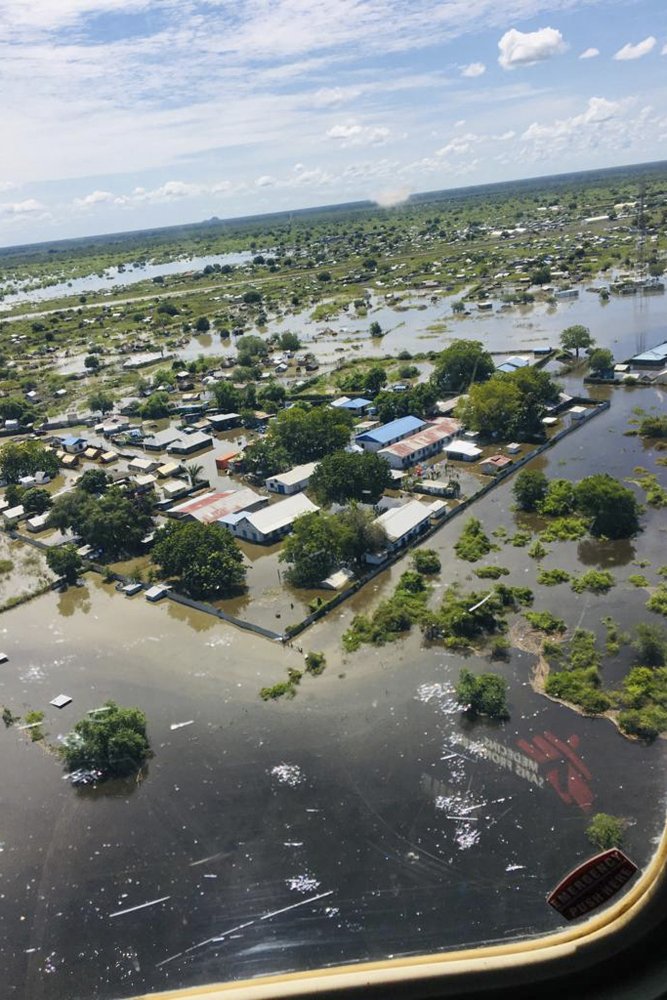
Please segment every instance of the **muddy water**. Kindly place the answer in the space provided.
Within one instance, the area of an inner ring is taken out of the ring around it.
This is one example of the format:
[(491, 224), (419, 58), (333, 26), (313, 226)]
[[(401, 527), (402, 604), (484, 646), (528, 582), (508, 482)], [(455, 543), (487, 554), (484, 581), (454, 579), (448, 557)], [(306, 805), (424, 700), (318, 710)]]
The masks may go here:
[[(328, 665), (323, 677), (304, 679), (294, 702), (262, 703), (256, 692), (301, 662), (297, 650), (270, 644), (167, 601), (152, 607), (141, 598), (126, 600), (93, 577), (86, 588), (46, 596), (1, 618), (2, 643), (11, 660), (0, 669), (0, 701), (19, 713), (42, 707), (50, 742), (107, 697), (147, 710), (154, 753), (143, 780), (78, 790), (62, 780), (58, 762), (14, 729), (0, 731), (3, 819), (0, 861), (0, 944), (9, 995), (34, 1000), (129, 996), (139, 992), (520, 937), (558, 928), (560, 922), (543, 899), (562, 874), (591, 852), (584, 831), (591, 814), (600, 810), (626, 818), (626, 850), (642, 866), (649, 859), (665, 818), (665, 744), (646, 747), (624, 740), (607, 720), (588, 720), (535, 694), (529, 684), (532, 658), (515, 650), (508, 665), (495, 665), (509, 680), (511, 718), (506, 724), (468, 723), (455, 708), (452, 690), (462, 664), (483, 670), (489, 661), (424, 646), (418, 634), (389, 647), (342, 656), (339, 631), (354, 611), (381, 598), (404, 565), (374, 581), (369, 591), (303, 637), (304, 647), (327, 650)], [(534, 563), (524, 549), (505, 544), (488, 559), (512, 569), (507, 581), (535, 586), (536, 604), (602, 635), (601, 617), (610, 613), (626, 628), (645, 617), (645, 593), (623, 583), (637, 561), (653, 583), (662, 557), (664, 514), (650, 511), (644, 532), (631, 543), (556, 542), (544, 564), (575, 568), (579, 562), (611, 566), (618, 583), (607, 598), (574, 595), (567, 586), (536, 588)], [(611, 409), (540, 459), (551, 471), (577, 477), (600, 468), (627, 475), (636, 464), (660, 470), (638, 439), (618, 436), (635, 404), (651, 405), (644, 392), (620, 391)], [(485, 588), (451, 552), (462, 522), (453, 522), (428, 542), (442, 553), (443, 569), (437, 592), (452, 580)], [(476, 511), (488, 528), (540, 527), (512, 514), (509, 485), (487, 496)], [(47, 702), (62, 691), (74, 702), (60, 713)], [(613, 684), (626, 651), (603, 667)]]

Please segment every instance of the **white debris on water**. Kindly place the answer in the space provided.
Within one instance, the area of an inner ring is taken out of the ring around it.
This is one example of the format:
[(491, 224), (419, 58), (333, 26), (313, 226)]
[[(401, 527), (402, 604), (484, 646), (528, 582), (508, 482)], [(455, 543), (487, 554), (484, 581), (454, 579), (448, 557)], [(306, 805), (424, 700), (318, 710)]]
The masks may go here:
[(303, 874), (286, 879), (286, 884), (290, 890), (302, 893), (309, 893), (318, 889), (320, 885), (320, 881), (307, 874)]
[(453, 714), (459, 711), (458, 703), (456, 699), (453, 685), (449, 683), (434, 682), (420, 684), (417, 690), (416, 699), (424, 704), (432, 702), (436, 702), (438, 711), (447, 715)]
[(286, 784), (292, 787), (296, 787), (304, 781), (305, 777), (299, 766), (294, 764), (283, 763), (273, 767), (270, 772), (272, 776), (276, 778), (280, 784)]
[(41, 666), (35, 665), (31, 665), (24, 673), (19, 675), (19, 679), (24, 683), (40, 682), (46, 679), (46, 675), (44, 670)]
[(474, 846), (479, 842), (481, 835), (479, 829), (466, 821), (455, 828), (454, 839), (458, 845), (460, 850), (466, 850)]
[(525, 865), (515, 864), (508, 864), (505, 870), (507, 873), (519, 870), (523, 870), (527, 867)]

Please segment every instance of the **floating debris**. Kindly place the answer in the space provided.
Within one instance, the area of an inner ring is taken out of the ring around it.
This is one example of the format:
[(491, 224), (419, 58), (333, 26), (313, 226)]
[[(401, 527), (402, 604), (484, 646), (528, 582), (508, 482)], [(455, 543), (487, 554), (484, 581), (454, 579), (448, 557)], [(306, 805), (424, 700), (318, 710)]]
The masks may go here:
[(294, 788), (305, 780), (303, 773), (298, 765), (283, 763), (272, 767), (270, 774), (274, 777), (282, 784), (286, 784)]
[(170, 730), (174, 731), (194, 724), (194, 720), (190, 720), (178, 723), (174, 723), (170, 725)]
[(312, 892), (318, 889), (320, 885), (320, 881), (309, 875), (305, 874), (285, 879), (286, 883), (290, 890), (302, 893), (307, 893)]
[(53, 698), (50, 702), (51, 705), (59, 709), (61, 709), (72, 703), (73, 699), (69, 696), (64, 694), (60, 694)]
[(133, 907), (117, 911), (109, 914), (109, 919), (124, 915), (156, 905), (165, 901), (169, 900), (172, 896), (165, 896), (154, 900), (143, 903)]
[(514, 864), (510, 864), (506, 867), (505, 871), (509, 873), (514, 871), (526, 869), (526, 865)]
[(8, 662), (9, 658), (7, 654), (3, 652), (0, 652), (0, 663), (4, 663)]
[(64, 780), (69, 779), (72, 784), (76, 786), (83, 785), (88, 785), (95, 784), (104, 777), (103, 771), (96, 769), (78, 769), (64, 776)]

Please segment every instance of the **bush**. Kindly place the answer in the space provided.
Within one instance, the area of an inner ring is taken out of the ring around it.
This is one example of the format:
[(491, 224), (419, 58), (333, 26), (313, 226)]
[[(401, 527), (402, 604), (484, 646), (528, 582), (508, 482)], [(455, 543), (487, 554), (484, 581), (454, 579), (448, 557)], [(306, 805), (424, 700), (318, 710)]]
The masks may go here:
[(305, 663), (306, 671), (312, 675), (316, 676), (322, 673), (326, 666), (326, 659), (325, 654), (321, 652), (310, 651), (306, 654)]
[(487, 555), (492, 550), (493, 545), (483, 530), (481, 522), (472, 516), (465, 524), (460, 537), (454, 547), (457, 555), (460, 559), (475, 562)]
[(525, 612), (524, 616), (533, 628), (548, 634), (563, 633), (567, 630), (564, 620), (558, 618), (548, 611), (533, 611), (531, 612)]
[(66, 737), (59, 751), (69, 771), (82, 768), (101, 772), (102, 778), (127, 776), (139, 770), (149, 755), (150, 747), (146, 731), (146, 715), (137, 708), (122, 708), (112, 701), (107, 701), (104, 706), (107, 710), (80, 720)]
[(570, 579), (570, 574), (564, 570), (557, 567), (552, 569), (540, 569), (537, 575), (537, 583), (546, 586), (554, 586), (561, 583), (566, 582)]
[(606, 813), (596, 813), (586, 828), (586, 835), (591, 843), (600, 850), (604, 850), (621, 845), (622, 841), (623, 824), (621, 820)]
[(456, 698), (460, 705), (472, 716), (483, 715), (497, 719), (509, 719), (509, 712), (507, 702), (507, 682), (499, 676), (489, 673), (481, 674), (476, 677), (471, 672), (465, 668), (461, 670), (456, 688)]
[(437, 551), (430, 549), (418, 549), (413, 552), (412, 559), (415, 570), (424, 575), (433, 575), (441, 571), (441, 561)]
[(580, 576), (571, 578), (571, 588), (576, 593), (581, 593), (587, 591), (597, 594), (602, 594), (606, 593), (616, 584), (613, 576), (608, 570), (589, 570)]
[(296, 687), (294, 683), (290, 681), (282, 681), (270, 686), (261, 688), (259, 694), (263, 701), (274, 700), (284, 696), (292, 699), (296, 693)]
[(648, 610), (667, 616), (667, 584), (661, 583), (646, 603), (646, 606)]
[(481, 579), (498, 579), (502, 576), (509, 575), (510, 572), (508, 568), (497, 566), (486, 566), (484, 567), (480, 567), (474, 570), (476, 576)]
[(539, 537), (542, 542), (547, 542), (577, 540), (585, 536), (587, 532), (587, 526), (585, 520), (579, 517), (569, 516), (556, 518), (541, 532)]

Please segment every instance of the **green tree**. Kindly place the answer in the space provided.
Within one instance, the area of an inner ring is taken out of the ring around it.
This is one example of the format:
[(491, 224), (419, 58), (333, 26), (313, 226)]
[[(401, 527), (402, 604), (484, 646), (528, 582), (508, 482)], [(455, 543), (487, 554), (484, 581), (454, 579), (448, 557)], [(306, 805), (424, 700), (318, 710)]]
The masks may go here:
[(330, 407), (318, 407), (308, 410), (295, 406), (287, 410), (282, 410), (271, 423), (267, 437), (285, 450), (293, 462), (306, 462), (316, 460), (344, 447), (349, 441), (353, 419), (347, 411)]
[(383, 391), (374, 399), (374, 405), (378, 412), (379, 419), (383, 422), (388, 422), (402, 416), (412, 415), (425, 419), (431, 412), (438, 397), (438, 391), (432, 383), (421, 383), (404, 392), (397, 393), (389, 391)]
[(430, 549), (418, 549), (413, 552), (412, 557), (414, 567), (417, 572), (424, 575), (433, 575), (439, 573), (441, 568), (441, 561), (437, 551)]
[(299, 338), (294, 332), (286, 331), (280, 335), (278, 342), (281, 350), (286, 351), (297, 351), (301, 346), (301, 342)]
[(588, 349), (595, 343), (588, 328), (580, 324), (576, 324), (568, 327), (561, 332), (560, 339), (562, 347), (567, 350), (575, 350), (577, 359), (581, 349)]
[(339, 533), (337, 552), (338, 558), (343, 562), (351, 565), (357, 570), (361, 569), (364, 564), (366, 554), (377, 553), (385, 549), (388, 543), (386, 532), (382, 526), (378, 524), (372, 512), (359, 506), (354, 500), (346, 510), (340, 512), (334, 516), (336, 520)]
[(575, 488), (576, 508), (586, 517), (590, 519), (589, 529), (591, 534), (614, 539), (631, 537), (639, 531), (639, 505), (632, 491), (624, 486), (607, 473), (592, 475), (580, 481)]
[(59, 547), (52, 546), (47, 550), (46, 559), (49, 568), (59, 577), (64, 578), (66, 583), (70, 585), (76, 583), (82, 569), (82, 561), (74, 544), (67, 544)]
[(242, 366), (251, 366), (268, 355), (269, 351), (267, 343), (258, 336), (249, 334), (239, 338), (236, 342), (236, 346), (238, 354), (237, 363)]
[(101, 550), (106, 558), (112, 559), (138, 551), (142, 540), (153, 526), (150, 501), (143, 496), (133, 496), (115, 486), (110, 488), (102, 496), (96, 497), (82, 490), (74, 490), (55, 499), (46, 525), (62, 530), (71, 529), (84, 543)]
[(103, 469), (94, 468), (90, 468), (85, 470), (77, 482), (76, 489), (91, 494), (98, 495), (105, 492), (111, 481), (111, 479)]
[(513, 493), (520, 509), (526, 511), (535, 511), (538, 505), (545, 497), (548, 486), (548, 480), (543, 471), (535, 469), (524, 469), (518, 473), (513, 486)]
[(507, 702), (507, 683), (503, 678), (491, 673), (486, 673), (475, 676), (470, 670), (463, 668), (460, 672), (459, 679), (456, 689), (456, 698), (460, 705), (464, 706), (467, 712), (473, 716), (482, 715), (497, 719), (505, 719), (510, 717)]
[(150, 746), (147, 734), (147, 722), (145, 714), (136, 708), (122, 708), (112, 701), (107, 701), (103, 707), (107, 710), (80, 720), (58, 750), (69, 772), (81, 769), (100, 771), (102, 778), (123, 777), (137, 772), (150, 754)]
[(243, 455), (243, 465), (244, 471), (256, 480), (264, 479), (286, 471), (290, 468), (291, 462), (286, 448), (266, 436), (260, 438), (245, 448)]
[(459, 402), (456, 414), (467, 427), (489, 437), (495, 434), (501, 438), (510, 439), (518, 435), (521, 419), (521, 394), (516, 385), (498, 378), (494, 378), (482, 384), (471, 385), (467, 397)]
[(280, 561), (290, 564), (286, 574), (289, 581), (296, 586), (303, 587), (316, 586), (330, 574), (337, 563), (340, 540), (340, 533), (335, 517), (321, 512), (312, 512), (295, 519), (291, 534), (286, 538), (279, 557)]
[(241, 408), (241, 393), (232, 383), (225, 380), (221, 380), (214, 383), (212, 391), (214, 395), (217, 407), (224, 413), (238, 413)]
[(272, 380), (267, 383), (262, 385), (257, 393), (257, 403), (268, 412), (275, 412), (283, 406), (287, 395), (285, 388), (278, 382)]
[(152, 551), (152, 560), (168, 578), (176, 578), (187, 593), (196, 598), (215, 597), (226, 597), (237, 593), (244, 587), (246, 571), (243, 554), (229, 531), (217, 524), (202, 524), (198, 522), (170, 522), (160, 533)]
[(200, 316), (196, 321), (195, 326), (195, 330), (199, 333), (205, 333), (209, 331), (211, 327), (210, 320), (205, 316)]
[(97, 371), (100, 367), (100, 363), (99, 358), (95, 355), (92, 354), (87, 356), (84, 361), (84, 365), (88, 370), (93, 371)]
[(596, 348), (590, 355), (589, 361), (591, 373), (598, 378), (613, 373), (614, 365), (614, 357), (612, 352), (605, 348)]
[(169, 395), (165, 392), (156, 392), (151, 394), (139, 408), (139, 413), (142, 418), (148, 420), (155, 420), (160, 419), (168, 415), (170, 411), (170, 404)]
[(575, 487), (569, 480), (559, 478), (549, 481), (544, 499), (538, 504), (538, 509), (543, 515), (557, 517), (567, 516), (573, 512), (577, 506), (576, 502)]
[(602, 813), (597, 813), (592, 818), (586, 829), (586, 836), (591, 843), (600, 850), (604, 850), (621, 845), (623, 838), (623, 824), (621, 820), (608, 814)]
[(21, 501), (25, 511), (33, 514), (40, 515), (46, 512), (52, 506), (52, 499), (50, 494), (47, 490), (39, 488), (30, 488), (24, 493)]
[(37, 441), (14, 442), (10, 441), (0, 449), (0, 473), (7, 483), (17, 483), (21, 477), (34, 475), (37, 471), (43, 471), (52, 478), (58, 474), (59, 468), (58, 460), (54, 452)]
[(385, 460), (374, 453), (366, 452), (359, 454), (346, 452), (341, 450), (324, 456), (315, 470), (310, 480), (309, 490), (322, 504), (341, 503), (354, 499), (372, 504), (376, 503), (386, 489), (390, 488), (393, 482), (388, 464)]
[(104, 415), (112, 410), (114, 405), (113, 397), (108, 393), (102, 390), (98, 390), (90, 394), (88, 398), (88, 406), (92, 412), (100, 412)]
[(381, 325), (378, 321), (373, 321), (370, 325), (370, 336), (373, 338), (378, 338), (383, 335), (383, 331)]
[(203, 468), (202, 464), (192, 463), (185, 466), (185, 470), (190, 480), (191, 486), (195, 487), (199, 481)]
[(387, 382), (387, 375), (385, 369), (379, 365), (375, 365), (366, 372), (364, 378), (364, 388), (374, 397)]
[(479, 341), (460, 339), (452, 342), (438, 357), (431, 380), (439, 393), (453, 393), (467, 391), (474, 382), (483, 382), (490, 378), (496, 368), (491, 356)]
[(639, 623), (635, 628), (636, 637), (633, 645), (637, 652), (637, 659), (640, 664), (649, 667), (663, 667), (667, 662), (667, 634), (662, 626), (649, 623)]

